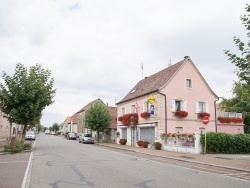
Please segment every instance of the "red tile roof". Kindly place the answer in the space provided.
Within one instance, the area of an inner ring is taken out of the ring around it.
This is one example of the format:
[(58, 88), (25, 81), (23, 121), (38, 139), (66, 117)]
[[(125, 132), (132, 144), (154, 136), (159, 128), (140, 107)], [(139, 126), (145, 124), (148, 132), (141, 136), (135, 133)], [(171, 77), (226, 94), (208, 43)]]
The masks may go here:
[(72, 124), (77, 124), (78, 122), (78, 120), (77, 113), (76, 113), (72, 116), (71, 117)]
[(115, 107), (111, 107), (109, 106), (107, 107), (113, 119), (112, 119), (111, 123), (110, 128), (117, 128), (117, 108)]
[(102, 100), (101, 99), (97, 99), (93, 101), (84, 106), (84, 107), (77, 112), (78, 113), (80, 113), (86, 110), (93, 104), (98, 101), (102, 102), (104, 104)]
[(176, 73), (183, 64), (187, 58), (185, 58), (185, 59), (177, 63), (150, 76), (138, 82), (126, 96), (120, 101), (117, 104), (133, 99), (137, 97), (157, 91), (165, 85)]

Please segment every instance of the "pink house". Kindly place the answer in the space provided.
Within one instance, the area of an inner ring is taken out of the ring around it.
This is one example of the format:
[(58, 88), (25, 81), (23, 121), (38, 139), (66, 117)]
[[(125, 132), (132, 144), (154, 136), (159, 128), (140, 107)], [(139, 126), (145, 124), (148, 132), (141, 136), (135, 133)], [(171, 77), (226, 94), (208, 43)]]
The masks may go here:
[[(192, 61), (188, 56), (185, 56), (183, 60), (140, 81), (136, 84), (122, 100), (117, 103), (117, 130), (120, 134), (119, 138), (127, 139), (127, 145), (135, 146), (137, 140), (143, 140), (152, 143), (155, 141), (160, 141), (160, 136), (164, 133), (181, 133), (210, 132), (216, 132), (215, 103), (218, 98), (218, 96), (214, 93)], [(204, 125), (202, 119), (204, 114), (210, 116), (208, 125)]]

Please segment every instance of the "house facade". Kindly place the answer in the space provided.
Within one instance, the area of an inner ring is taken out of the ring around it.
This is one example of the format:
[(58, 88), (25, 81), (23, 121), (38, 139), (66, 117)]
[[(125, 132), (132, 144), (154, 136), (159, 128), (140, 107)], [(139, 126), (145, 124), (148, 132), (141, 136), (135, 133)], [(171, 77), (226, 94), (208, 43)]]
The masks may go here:
[(99, 132), (99, 141), (106, 142), (115, 142), (116, 135), (115, 137), (117, 126), (117, 112), (116, 107), (113, 107), (105, 105), (105, 104), (101, 99), (97, 99), (89, 103), (77, 112), (77, 131), (78, 135), (81, 133), (91, 133), (93, 137), (97, 140), (97, 134), (96, 132), (91, 130), (92, 129), (88, 129), (85, 123), (85, 118), (87, 110), (94, 104), (96, 103), (100, 103), (106, 106), (108, 106), (107, 107), (112, 117), (112, 120), (109, 128), (108, 128), (102, 131), (104, 132)]
[(0, 147), (2, 147), (7, 144), (8, 140), (10, 140), (11, 137), (15, 137), (18, 135), (16, 134), (22, 133), (23, 127), (24, 126), (14, 123), (12, 123), (12, 126), (11, 126), (9, 121), (4, 113), (0, 111)]
[[(218, 97), (211, 89), (190, 58), (187, 55), (183, 60), (138, 82), (122, 100), (117, 103), (117, 130), (120, 134), (118, 140), (121, 138), (127, 139), (127, 145), (136, 146), (136, 142), (139, 140), (147, 141), (151, 144), (156, 141), (160, 141), (160, 136), (164, 133), (177, 133), (214, 132), (216, 131), (215, 110), (215, 102)], [(209, 123), (205, 126), (202, 119), (204, 115), (209, 116)]]

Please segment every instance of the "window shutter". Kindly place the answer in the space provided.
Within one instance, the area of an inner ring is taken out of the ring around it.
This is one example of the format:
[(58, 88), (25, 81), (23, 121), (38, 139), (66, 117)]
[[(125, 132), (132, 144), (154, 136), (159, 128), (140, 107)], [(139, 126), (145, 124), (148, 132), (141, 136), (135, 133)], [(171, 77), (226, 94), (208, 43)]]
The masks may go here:
[(195, 113), (199, 113), (199, 102), (197, 100), (195, 103)]
[(206, 112), (209, 113), (209, 103), (206, 103)]
[(175, 100), (173, 99), (171, 99), (171, 112), (175, 112)]
[(187, 101), (185, 99), (183, 102), (183, 110), (186, 111), (187, 111)]

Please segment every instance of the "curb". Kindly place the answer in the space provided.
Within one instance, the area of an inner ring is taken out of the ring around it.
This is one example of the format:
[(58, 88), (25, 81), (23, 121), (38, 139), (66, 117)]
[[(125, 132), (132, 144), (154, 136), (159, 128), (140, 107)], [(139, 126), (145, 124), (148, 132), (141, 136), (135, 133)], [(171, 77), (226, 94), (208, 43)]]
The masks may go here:
[(189, 162), (193, 163), (206, 165), (211, 166), (223, 168), (229, 169), (236, 170), (243, 172), (250, 172), (250, 170), (245, 169), (237, 168), (226, 166), (218, 165), (209, 163), (193, 161), (193, 160), (182, 159), (177, 157), (171, 157), (159, 155), (147, 153), (145, 152), (141, 152), (136, 150), (124, 148), (114, 147), (113, 146), (98, 144), (98, 143), (96, 144), (101, 146), (113, 148), (124, 150), (131, 151), (144, 154), (152, 156), (155, 156), (163, 158), (171, 159), (180, 161)]

